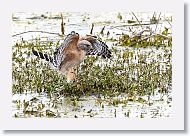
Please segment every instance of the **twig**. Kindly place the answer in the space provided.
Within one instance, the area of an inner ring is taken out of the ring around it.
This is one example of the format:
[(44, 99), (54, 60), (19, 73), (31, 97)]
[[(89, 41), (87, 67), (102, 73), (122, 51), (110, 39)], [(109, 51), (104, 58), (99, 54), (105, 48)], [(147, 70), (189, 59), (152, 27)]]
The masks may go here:
[(158, 18), (158, 19), (155, 30), (155, 34), (156, 33), (157, 27), (160, 19), (161, 11)]
[(144, 27), (142, 25), (134, 13), (133, 11), (132, 13), (138, 22), (141, 27)]
[(156, 13), (154, 11), (152, 18), (154, 18)]
[(61, 34), (57, 33), (50, 32), (42, 31), (24, 31), (26, 32), (22, 32), (17, 34), (12, 35), (12, 37), (13, 37), (27, 33), (34, 32), (44, 33), (53, 34), (60, 36), (63, 36)]
[(94, 23), (92, 23), (91, 30), (90, 29), (90, 34), (92, 34), (93, 33)]
[(169, 20), (165, 18), (165, 15), (164, 18), (170, 25), (172, 28), (172, 25)]
[(104, 32), (105, 26), (104, 26), (101, 31), (100, 34), (102, 34), (103, 36)]
[(61, 26), (61, 30), (63, 36), (64, 34), (64, 24), (63, 19), (63, 15), (61, 13), (61, 20), (62, 18)]

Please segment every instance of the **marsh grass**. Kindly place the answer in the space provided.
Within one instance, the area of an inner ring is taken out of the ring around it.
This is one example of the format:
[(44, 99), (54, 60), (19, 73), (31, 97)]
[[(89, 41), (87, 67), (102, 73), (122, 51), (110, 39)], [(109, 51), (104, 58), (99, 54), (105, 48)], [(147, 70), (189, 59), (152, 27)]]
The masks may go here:
[[(122, 46), (135, 47), (140, 48), (138, 47), (144, 48), (152, 46), (155, 47), (172, 47), (172, 38), (171, 33), (168, 32), (169, 28), (168, 28), (164, 27), (166, 28), (160, 33), (162, 34), (152, 34), (155, 32), (148, 30), (140, 32), (140, 34), (135, 34), (137, 35), (130, 36), (127, 34), (122, 34), (122, 35), (119, 40), (120, 45)], [(143, 34), (144, 32), (148, 32), (148, 34), (144, 35)]]
[[(116, 96), (122, 93), (130, 94), (128, 95), (133, 96), (140, 95), (140, 96), (153, 94), (155, 89), (159, 89), (161, 93), (166, 93), (171, 87), (172, 76), (171, 53), (171, 48), (161, 47), (164, 52), (164, 56), (162, 53), (157, 53), (153, 51), (144, 54), (140, 52), (141, 49), (130, 48), (126, 47), (120, 50), (115, 46), (110, 47), (114, 56), (110, 59), (104, 59), (98, 56), (87, 56), (82, 64), (78, 68), (78, 78), (77, 82), (73, 83), (65, 83), (65, 77), (54, 70), (47, 63), (42, 60), (31, 55), (31, 49), (35, 47), (36, 48), (41, 51), (46, 52), (53, 54), (52, 43), (49, 43), (45, 46), (40, 44), (40, 39), (39, 39), (33, 43), (24, 42), (16, 43), (13, 47), (13, 93), (34, 92), (46, 92), (50, 95), (54, 92), (63, 92), (64, 95), (71, 96), (80, 96), (84, 95), (89, 96), (93, 95), (98, 96), (110, 96), (108, 97)], [(146, 60), (151, 58), (153, 59), (149, 62)], [(152, 57), (153, 53), (157, 55), (153, 58)]]

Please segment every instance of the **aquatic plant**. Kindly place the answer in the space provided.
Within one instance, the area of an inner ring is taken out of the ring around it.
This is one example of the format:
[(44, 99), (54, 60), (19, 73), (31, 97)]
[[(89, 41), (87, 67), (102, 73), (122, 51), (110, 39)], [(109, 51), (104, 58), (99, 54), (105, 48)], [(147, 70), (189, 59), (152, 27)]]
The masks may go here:
[[(172, 70), (171, 59), (171, 49), (169, 48), (163, 47), (164, 54), (153, 52), (143, 53), (138, 49), (131, 49), (127, 47), (120, 50), (116, 47), (112, 46), (113, 58), (109, 60), (98, 59), (98, 56), (90, 56), (86, 58), (80, 67), (78, 67), (78, 78), (77, 82), (72, 84), (65, 82), (65, 77), (59, 74), (54, 70), (46, 63), (38, 59), (31, 56), (31, 50), (34, 46), (40, 50), (46, 51), (53, 44), (48, 44), (49, 46), (44, 46), (40, 44), (40, 41), (34, 43), (29, 43), (25, 42), (17, 43), (13, 47), (13, 93), (34, 92), (46, 92), (49, 94), (61, 91), (64, 92), (64, 95), (69, 95), (73, 96), (78, 95), (95, 95), (112, 96), (116, 96), (122, 93), (126, 93), (132, 95), (145, 95), (154, 93), (154, 89), (160, 89), (162, 93), (167, 93), (167, 91), (171, 86), (172, 75), (171, 68)], [(153, 59), (152, 57), (156, 53), (156, 55)], [(165, 62), (159, 61), (165, 59)], [(152, 61), (148, 61), (151, 57)], [(54, 52), (51, 50), (50, 54)]]

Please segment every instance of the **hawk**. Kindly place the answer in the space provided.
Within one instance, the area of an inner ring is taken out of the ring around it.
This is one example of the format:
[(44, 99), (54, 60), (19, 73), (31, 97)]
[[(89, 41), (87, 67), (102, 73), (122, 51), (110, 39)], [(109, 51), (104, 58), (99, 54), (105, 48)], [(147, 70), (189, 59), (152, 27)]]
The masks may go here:
[(67, 82), (75, 81), (76, 77), (75, 67), (80, 65), (80, 63), (84, 61), (85, 56), (90, 55), (96, 55), (101, 56), (104, 58), (110, 58), (111, 56), (111, 51), (109, 50), (107, 45), (103, 42), (99, 40), (98, 40), (96, 36), (88, 35), (87, 35), (84, 37), (79, 36), (79, 34), (74, 31), (73, 31), (69, 34), (68, 34), (64, 40), (64, 42), (57, 48), (52, 57), (49, 55), (45, 53), (39, 52), (33, 49), (32, 51), (34, 55), (49, 62), (59, 71), (67, 77)]

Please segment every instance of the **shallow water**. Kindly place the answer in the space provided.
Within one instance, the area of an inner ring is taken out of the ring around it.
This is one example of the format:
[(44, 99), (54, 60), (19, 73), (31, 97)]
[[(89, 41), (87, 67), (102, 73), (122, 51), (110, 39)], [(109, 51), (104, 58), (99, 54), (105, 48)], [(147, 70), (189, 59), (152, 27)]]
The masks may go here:
[[(171, 102), (172, 104), (171, 92), (167, 94), (161, 94), (155, 91), (155, 95), (149, 96), (137, 97), (135, 101), (127, 101), (128, 97), (125, 93), (117, 97), (109, 98), (98, 98), (94, 96), (86, 97), (82, 97), (75, 101), (73, 98), (67, 97), (61, 97), (58, 99), (55, 97), (50, 99), (45, 93), (39, 94), (38, 93), (16, 94), (13, 95), (13, 109), (12, 116), (27, 117), (48, 117), (46, 111), (51, 111), (54, 115), (49, 117), (81, 118), (85, 117), (89, 118), (90, 117), (109, 118), (111, 117), (114, 118), (116, 117), (119, 118), (123, 117), (128, 118), (134, 117), (137, 118), (157, 118), (172, 117), (172, 111)], [(113, 105), (114, 100), (119, 100), (118, 104)], [(29, 105), (26, 109), (23, 103), (28, 103)], [(42, 109), (39, 108), (44, 104), (44, 108)], [(29, 113), (26, 112), (29, 111)]]
[[(125, 33), (131, 35), (135, 33), (138, 33), (142, 31), (142, 28), (138, 26), (132, 26), (138, 24), (138, 22), (133, 23), (129, 23), (126, 21), (131, 20), (135, 20), (134, 16), (130, 13), (121, 12), (100, 12), (94, 13), (96, 12), (84, 13), (77, 12), (71, 13), (73, 12), (69, 13), (63, 13), (63, 17), (65, 25), (64, 24), (65, 30), (65, 34), (67, 34), (74, 30), (75, 31), (82, 35), (85, 35), (90, 33), (90, 28), (91, 30), (92, 23), (94, 23), (94, 27), (93, 32), (94, 35), (99, 35), (99, 34), (101, 30), (105, 25), (104, 35), (102, 36), (100, 35), (101, 38), (107, 38), (112, 37), (116, 38), (123, 33)], [(62, 13), (31, 13), (19, 12), (17, 13), (13, 13), (12, 31), (12, 35), (27, 31), (37, 30), (50, 32), (61, 33), (60, 25), (61, 23), (60, 14)], [(164, 29), (164, 27), (171, 28), (170, 24), (165, 20), (171, 18), (171, 14), (169, 13), (162, 13), (160, 17), (161, 19), (158, 24), (151, 24), (150, 20), (152, 17), (154, 13), (153, 12), (149, 12), (145, 13), (141, 12), (143, 13), (135, 13), (139, 20), (143, 24), (148, 24), (142, 27), (146, 28), (149, 27), (153, 30), (156, 30), (162, 32)], [(40, 33), (29, 33), (23, 35), (14, 37), (14, 41), (17, 39), (22, 38), (25, 40), (30, 40), (34, 38), (35, 37), (47, 37), (48, 35), (48, 40), (53, 40), (51, 41), (58, 40), (55, 38), (61, 38), (59, 37), (55, 37), (55, 35)], [(117, 17), (119, 13), (121, 14), (123, 19), (121, 20)], [(108, 37), (106, 35), (109, 30), (110, 33)], [(158, 18), (159, 13), (155, 14)], [(48, 18), (44, 18), (44, 16), (46, 17)]]

